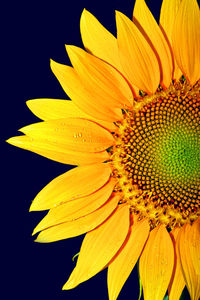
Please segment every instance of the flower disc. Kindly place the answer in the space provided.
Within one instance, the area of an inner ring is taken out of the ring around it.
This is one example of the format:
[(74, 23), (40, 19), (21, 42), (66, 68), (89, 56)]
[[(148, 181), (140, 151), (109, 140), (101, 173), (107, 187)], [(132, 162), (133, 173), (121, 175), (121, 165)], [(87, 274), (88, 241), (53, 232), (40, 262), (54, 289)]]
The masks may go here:
[(151, 99), (147, 96), (142, 99), (144, 105), (135, 111), (128, 111), (124, 113), (124, 120), (119, 125), (119, 131), (116, 135), (117, 144), (113, 152), (113, 161), (115, 169), (119, 179), (118, 189), (124, 193), (124, 197), (141, 216), (148, 216), (153, 227), (158, 221), (172, 227), (177, 224), (183, 224), (189, 220), (195, 219), (199, 215), (200, 201), (200, 192), (199, 188), (200, 182), (200, 104), (199, 99), (200, 95), (198, 85), (192, 89), (187, 84), (183, 82), (170, 87), (167, 91), (159, 91), (155, 97)]

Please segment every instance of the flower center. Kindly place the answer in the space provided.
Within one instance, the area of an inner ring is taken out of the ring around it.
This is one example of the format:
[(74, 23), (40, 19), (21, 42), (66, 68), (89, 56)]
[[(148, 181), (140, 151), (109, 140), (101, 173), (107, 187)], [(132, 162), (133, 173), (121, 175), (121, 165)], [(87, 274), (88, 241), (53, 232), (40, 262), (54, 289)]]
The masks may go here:
[(148, 218), (152, 228), (159, 223), (164, 224), (170, 228), (194, 221), (200, 214), (200, 105), (200, 87), (197, 83), (193, 88), (186, 82), (182, 81), (173, 85), (167, 90), (160, 90), (153, 97), (146, 96), (136, 102), (135, 109), (124, 111), (124, 119), (118, 124), (119, 128), (118, 132), (115, 134), (116, 144), (113, 149), (112, 160), (114, 170), (113, 175), (118, 179), (117, 190), (123, 193), (123, 201), (130, 203), (133, 211), (143, 217)]

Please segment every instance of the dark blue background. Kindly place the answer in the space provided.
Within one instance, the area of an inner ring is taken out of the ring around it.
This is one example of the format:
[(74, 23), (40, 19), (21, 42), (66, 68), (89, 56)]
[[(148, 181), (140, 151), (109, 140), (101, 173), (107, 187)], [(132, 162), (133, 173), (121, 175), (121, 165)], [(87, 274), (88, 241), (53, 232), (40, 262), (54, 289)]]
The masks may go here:
[[(2, 187), (1, 226), (1, 243), (3, 263), (3, 275), (5, 294), (4, 299), (48, 299), (60, 300), (68, 299), (72, 300), (79, 299), (107, 299), (106, 270), (71, 291), (61, 291), (62, 286), (67, 280), (75, 264), (71, 259), (79, 250), (83, 236), (50, 244), (37, 244), (31, 234), (32, 230), (44, 215), (44, 213), (35, 212), (29, 213), (28, 209), (32, 200), (42, 187), (55, 177), (69, 169), (70, 166), (60, 164), (24, 150), (3, 143), (2, 150), (2, 177), (3, 183)], [(2, 85), (1, 113), (3, 140), (17, 134), (17, 129), (39, 120), (28, 110), (25, 103), (27, 99), (42, 98), (67, 98), (55, 77), (51, 72), (49, 65), (50, 58), (62, 63), (69, 64), (64, 45), (71, 44), (82, 46), (79, 28), (79, 22), (82, 10), (86, 8), (98, 18), (106, 28), (115, 34), (115, 9), (121, 11), (131, 18), (134, 2), (130, 0), (84, 0), (80, 2), (76, 0), (70, 1), (50, 1), (43, 0), (39, 1), (12, 1), (4, 4), (2, 13), (5, 17), (2, 25), (3, 31), (3, 42), (1, 47)], [(118, 299), (138, 299), (138, 281), (136, 270), (131, 275)], [(149, 0), (148, 4), (158, 19), (161, 1)]]

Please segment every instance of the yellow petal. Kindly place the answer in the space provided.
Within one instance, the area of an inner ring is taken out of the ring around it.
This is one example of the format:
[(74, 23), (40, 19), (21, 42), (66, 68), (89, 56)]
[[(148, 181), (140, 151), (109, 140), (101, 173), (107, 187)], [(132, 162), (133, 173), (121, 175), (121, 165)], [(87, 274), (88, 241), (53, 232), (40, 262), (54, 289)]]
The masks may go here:
[[(120, 63), (117, 39), (108, 31), (102, 25), (91, 13), (84, 9), (81, 17), (80, 26), (83, 43), (87, 51), (107, 62), (113, 66), (124, 75), (124, 71)], [(132, 85), (133, 92), (136, 96), (139, 95), (139, 89)]]
[(154, 93), (158, 87), (160, 80), (160, 71), (158, 61), (155, 54), (151, 47), (137, 27), (133, 23), (133, 22), (120, 12), (116, 12), (117, 32), (117, 38), (118, 42), (120, 59), (125, 73), (130, 83), (136, 85), (140, 89), (148, 93)]
[[(167, 0), (163, 0), (161, 8), (160, 19), (160, 26), (162, 30), (168, 39), (171, 47), (172, 43), (172, 36), (174, 24), (177, 14), (181, 1), (182, 0), (175, 0), (171, 1)], [(174, 67), (174, 69), (173, 78), (177, 80), (181, 77), (182, 73), (177, 64), (174, 57), (173, 61)]]
[(114, 256), (123, 243), (128, 233), (129, 225), (129, 205), (120, 205), (116, 211), (102, 224), (97, 228), (87, 234), (83, 241), (78, 259), (77, 264), (70, 277), (68, 281), (64, 286), (63, 289), (70, 289), (76, 286), (82, 282), (90, 278), (102, 270)]
[(128, 84), (125, 80), (123, 76), (112, 67), (100, 59), (88, 53), (82, 49), (77, 47), (68, 45), (66, 48), (72, 64), (80, 77), (81, 80), (88, 90), (92, 91), (94, 98), (99, 97), (111, 107), (125, 108), (126, 106), (131, 107), (133, 103), (133, 95), (130, 88)]
[(141, 255), (139, 267), (140, 275), (143, 287), (144, 299), (150, 299), (159, 300), (164, 298), (166, 292), (171, 278), (174, 262), (174, 251), (173, 244), (169, 235), (166, 229), (163, 225), (159, 225), (151, 231), (148, 239), (144, 249)]
[(190, 247), (192, 262), (193, 260), (193, 265), (196, 273), (199, 275), (200, 275), (200, 217), (198, 220), (194, 222), (191, 228), (190, 234), (188, 238), (189, 238)]
[(112, 107), (110, 107), (109, 103), (105, 102), (105, 100), (101, 98), (101, 95), (97, 95), (93, 89), (88, 89), (87, 84), (84, 85), (77, 73), (72, 67), (64, 65), (51, 61), (51, 68), (53, 72), (59, 81), (61, 85), (64, 90), (73, 101), (75, 105), (79, 107), (82, 111), (88, 114), (97, 119), (106, 121), (111, 122), (119, 120), (121, 116), (120, 112)]
[(175, 55), (176, 60), (181, 70), (185, 76), (190, 82), (193, 85), (200, 77), (200, 16), (200, 11), (196, 0), (182, 0), (180, 6), (179, 10), (177, 14), (176, 19), (174, 24), (172, 40), (173, 51)]
[(108, 284), (109, 300), (116, 300), (123, 286), (135, 265), (138, 259), (146, 241), (148, 237), (149, 232), (149, 228), (148, 221), (144, 219), (144, 220), (137, 222), (133, 223), (129, 230), (129, 233), (124, 243), (114, 258), (109, 264), (108, 271)]
[(80, 24), (81, 34), (83, 42), (84, 45), (87, 50), (96, 56), (109, 63), (115, 67), (120, 71), (121, 71), (121, 66), (120, 62), (119, 57), (117, 42), (116, 38), (104, 27), (102, 25), (90, 12), (85, 9), (84, 9), (81, 17)]
[(171, 42), (172, 35), (174, 24), (178, 10), (180, 6), (181, 0), (172, 0), (174, 1), (163, 0), (162, 3), (160, 15), (160, 24), (165, 31), (170, 42)]
[(74, 102), (69, 100), (51, 99), (33, 99), (35, 100), (30, 100), (26, 102), (30, 110), (38, 117), (43, 120), (60, 119), (73, 117), (74, 118), (82, 118), (90, 120), (92, 120), (97, 123), (98, 123), (105, 128), (109, 129), (111, 131), (115, 131), (116, 127), (112, 122), (100, 121), (94, 118), (93, 118), (82, 111), (73, 103)]
[(170, 233), (171, 238), (174, 245), (175, 255), (175, 259), (174, 266), (170, 283), (168, 288), (169, 300), (175, 300), (179, 299), (185, 286), (185, 281), (182, 272), (180, 263), (180, 259), (178, 251), (176, 249), (176, 244), (177, 236), (179, 232), (180, 229), (178, 228), (174, 228)]
[[(72, 221), (62, 223), (55, 226), (50, 227), (46, 229), (40, 233), (35, 241), (37, 242), (44, 243), (48, 243), (81, 235), (91, 230), (92, 230), (98, 226), (107, 219), (114, 210), (115, 210), (120, 199), (119, 195), (112, 197), (101, 207), (97, 210), (92, 213)], [(35, 234), (35, 231), (32, 233)]]
[(98, 163), (100, 164), (96, 164), (88, 166), (77, 167), (59, 176), (54, 179), (41, 190), (36, 197), (33, 202), (30, 209), (31, 211), (36, 210), (45, 210), (75, 199), (89, 195), (96, 191), (104, 185), (108, 180), (110, 176), (111, 170), (109, 164), (102, 163), (104, 164)]
[(27, 136), (17, 136), (9, 139), (7, 142), (18, 147), (34, 152), (45, 157), (56, 161), (61, 163), (73, 165), (87, 165), (105, 161), (109, 159), (109, 154), (105, 151), (93, 153), (85, 152), (71, 151), (65, 146), (53, 143), (45, 140), (45, 141), (41, 139), (31, 138)]
[(191, 226), (188, 224), (186, 224), (179, 233), (177, 239), (177, 250), (179, 253), (181, 264), (181, 266), (186, 285), (188, 290), (190, 294), (191, 300), (199, 300), (200, 296), (200, 275), (197, 275), (194, 268), (192, 259), (191, 254), (191, 244), (188, 239), (190, 235), (191, 231)]
[(100, 152), (108, 148), (113, 145), (114, 139), (112, 135), (106, 130), (92, 121), (87, 120), (83, 119), (73, 118), (69, 118), (67, 119), (51, 120), (40, 122), (30, 125), (24, 127), (19, 130), (31, 138), (45, 139), (43, 140), (45, 141), (57, 144), (66, 147), (66, 149), (73, 151), (88, 152)]
[(134, 8), (133, 17), (133, 22), (137, 25), (139, 21), (139, 27), (149, 43), (152, 45), (155, 52), (160, 65), (161, 77), (161, 82), (165, 87), (169, 86), (172, 80), (173, 65), (171, 52), (168, 44), (165, 38), (156, 21), (147, 6), (144, 0), (136, 0)]
[(75, 220), (88, 214), (93, 212), (101, 206), (108, 200), (112, 193), (114, 187), (116, 183), (115, 180), (111, 180), (107, 183), (101, 188), (92, 194), (72, 201), (67, 202), (54, 208), (50, 209), (49, 213), (44, 217), (34, 230), (34, 234), (49, 227), (62, 223)]

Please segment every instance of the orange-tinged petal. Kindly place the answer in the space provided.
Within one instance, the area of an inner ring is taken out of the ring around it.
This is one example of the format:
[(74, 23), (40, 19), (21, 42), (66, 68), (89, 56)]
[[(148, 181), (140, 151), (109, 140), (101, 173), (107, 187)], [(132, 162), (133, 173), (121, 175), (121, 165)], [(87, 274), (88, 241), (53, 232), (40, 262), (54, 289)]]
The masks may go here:
[(112, 193), (114, 187), (116, 183), (114, 179), (112, 179), (101, 188), (92, 194), (72, 201), (67, 202), (54, 208), (50, 209), (49, 213), (47, 214), (37, 226), (34, 231), (34, 234), (49, 227), (65, 222), (72, 221), (93, 212), (101, 206), (108, 200)]
[(164, 298), (166, 292), (171, 278), (174, 262), (174, 250), (172, 241), (164, 225), (159, 225), (150, 232), (149, 237), (140, 258), (139, 269), (141, 279), (143, 287), (144, 297), (145, 300), (149, 299), (160, 300)]
[(117, 107), (123, 108), (127, 106), (131, 107), (133, 103), (133, 95), (131, 90), (128, 84), (125, 80), (123, 76), (114, 68), (100, 59), (88, 53), (82, 49), (71, 45), (67, 45), (66, 48), (67, 51), (72, 64), (80, 77), (81, 81), (86, 85), (88, 89), (92, 91), (95, 97), (96, 95), (101, 97), (101, 101), (105, 101), (111, 108)]
[(190, 234), (188, 238), (189, 238), (190, 246), (191, 256), (193, 263), (194, 268), (196, 273), (199, 275), (200, 275), (200, 217), (198, 220), (194, 222), (191, 228)]
[(89, 152), (100, 152), (108, 148), (113, 145), (114, 139), (110, 132), (105, 129), (94, 122), (89, 120), (76, 118), (67, 118), (69, 119), (47, 120), (49, 121), (40, 122), (30, 125), (24, 127), (19, 130), (31, 138), (43, 139), (52, 143), (59, 144), (66, 147), (67, 149), (72, 151)]
[(84, 45), (87, 50), (96, 56), (109, 63), (115, 67), (120, 71), (121, 71), (121, 66), (120, 62), (119, 57), (117, 42), (116, 38), (89, 12), (85, 8), (81, 16), (80, 24), (81, 34), (83, 42)]
[(102, 224), (97, 228), (87, 234), (83, 241), (78, 259), (77, 264), (70, 277), (66, 284), (64, 285), (63, 289), (69, 289), (73, 288), (82, 282), (90, 278), (102, 270), (108, 263), (113, 257), (119, 249), (123, 243), (128, 233), (129, 225), (129, 206), (125, 204), (126, 205), (120, 205), (116, 211)]
[(61, 163), (73, 165), (87, 165), (105, 161), (109, 159), (109, 154), (105, 151), (93, 153), (85, 152), (71, 151), (65, 146), (55, 143), (50, 142), (43, 139), (31, 138), (27, 136), (18, 136), (10, 138), (7, 142), (18, 147), (28, 150), (43, 156)]
[(149, 43), (151, 44), (157, 56), (159, 62), (161, 73), (161, 82), (165, 87), (169, 86), (172, 80), (173, 63), (172, 58), (171, 52), (168, 44), (165, 38), (156, 21), (147, 6), (144, 0), (136, 0), (134, 8), (133, 17), (133, 22), (137, 25), (139, 21), (139, 27)]
[(31, 100), (28, 100), (26, 103), (30, 110), (38, 117), (43, 120), (60, 119), (73, 117), (74, 118), (82, 118), (90, 120), (92, 120), (97, 123), (98, 123), (105, 128), (109, 129), (111, 131), (115, 131), (116, 127), (112, 122), (100, 121), (94, 118), (93, 118), (79, 109), (73, 102), (73, 101), (68, 100), (54, 99), (35, 99)]
[(72, 67), (64, 65), (51, 61), (51, 68), (53, 72), (59, 81), (61, 85), (64, 90), (73, 101), (82, 111), (86, 113), (97, 119), (106, 121), (110, 122), (116, 121), (122, 117), (118, 109), (110, 107), (109, 103), (105, 102), (105, 99), (101, 99), (101, 95), (97, 95), (93, 86), (93, 89), (88, 89), (87, 84), (83, 84), (83, 83), (77, 73)]
[(188, 290), (190, 294), (191, 300), (199, 300), (200, 296), (200, 275), (197, 275), (195, 271), (191, 255), (191, 244), (188, 239), (190, 235), (191, 231), (191, 226), (187, 223), (180, 231), (177, 238), (177, 250), (179, 253), (181, 265), (182, 270), (186, 285)]
[[(37, 242), (46, 243), (52, 242), (73, 237), (84, 234), (85, 233), (91, 230), (92, 230), (98, 226), (107, 219), (114, 210), (115, 210), (120, 199), (120, 195), (115, 195), (117, 196), (112, 197), (101, 207), (92, 213), (72, 221), (62, 223), (55, 226), (50, 227), (46, 229), (40, 233), (35, 241)], [(35, 231), (32, 233), (34, 234), (37, 232)]]
[(125, 73), (130, 83), (137, 86), (140, 89), (148, 93), (154, 93), (158, 87), (160, 80), (160, 71), (158, 61), (155, 54), (151, 47), (142, 34), (132, 21), (120, 12), (116, 12), (117, 33), (117, 37), (119, 50), (120, 60)]
[(116, 300), (123, 286), (135, 265), (138, 259), (146, 241), (148, 237), (149, 232), (149, 228), (148, 221), (144, 219), (144, 220), (135, 223), (130, 227), (128, 235), (124, 243), (114, 258), (109, 264), (108, 271), (108, 286), (109, 300)]
[(169, 40), (171, 41), (174, 24), (178, 10), (180, 6), (181, 0), (172, 0), (174, 1), (163, 0), (162, 3), (160, 15), (160, 21), (159, 19), (160, 24), (165, 31)]
[(176, 60), (181, 70), (185, 76), (190, 82), (193, 85), (200, 77), (200, 16), (200, 11), (196, 0), (182, 0), (176, 18), (174, 25), (172, 39), (173, 52), (174, 52)]
[[(171, 47), (172, 44), (172, 36), (174, 24), (176, 17), (181, 1), (182, 0), (175, 0), (171, 1), (167, 0), (163, 0), (161, 8), (160, 19), (160, 26), (164, 33), (167, 37)], [(174, 65), (174, 69), (173, 78), (177, 80), (181, 77), (182, 73), (177, 64), (174, 57), (173, 63)]]
[(185, 281), (182, 272), (180, 263), (180, 259), (179, 254), (176, 248), (176, 244), (177, 236), (179, 232), (180, 228), (174, 228), (170, 233), (171, 238), (174, 245), (175, 255), (175, 259), (174, 266), (170, 283), (168, 288), (169, 300), (174, 300), (179, 299), (185, 286)]
[(111, 170), (109, 164), (101, 163), (87, 166), (77, 167), (55, 178), (40, 191), (34, 200), (30, 208), (31, 211), (36, 210), (44, 210), (49, 209), (66, 202), (72, 200), (89, 195), (96, 191), (104, 185), (108, 180), (110, 176)]

